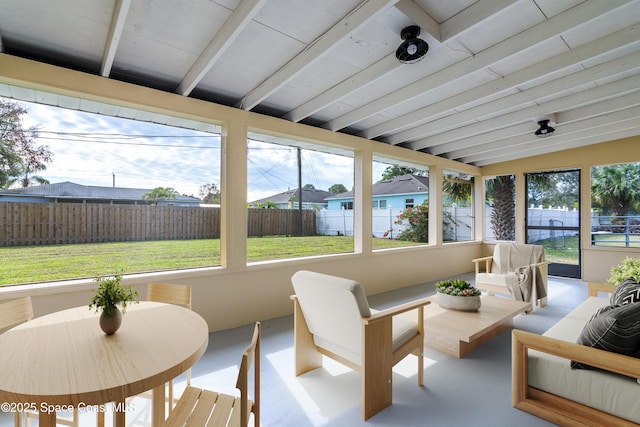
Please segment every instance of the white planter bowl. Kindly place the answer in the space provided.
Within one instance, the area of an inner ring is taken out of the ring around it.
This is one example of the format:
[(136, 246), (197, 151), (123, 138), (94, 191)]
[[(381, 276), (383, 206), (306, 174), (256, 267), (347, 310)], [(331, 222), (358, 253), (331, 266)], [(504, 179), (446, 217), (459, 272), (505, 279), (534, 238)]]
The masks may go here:
[(437, 301), (440, 306), (444, 308), (462, 311), (476, 311), (480, 308), (481, 304), (480, 296), (456, 296), (437, 292)]

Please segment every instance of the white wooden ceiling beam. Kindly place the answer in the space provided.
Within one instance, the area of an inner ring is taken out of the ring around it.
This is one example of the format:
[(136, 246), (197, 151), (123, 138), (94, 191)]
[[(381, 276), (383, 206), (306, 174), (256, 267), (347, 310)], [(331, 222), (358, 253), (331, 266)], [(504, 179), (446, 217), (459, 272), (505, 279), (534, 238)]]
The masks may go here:
[[(513, 137), (524, 134), (529, 133), (534, 125), (531, 120), (498, 129), (484, 134), (476, 135), (450, 142), (434, 146), (426, 150), (429, 154), (438, 155), (460, 151), (479, 145), (487, 144), (495, 141)], [(633, 92), (624, 95), (609, 99), (604, 99), (593, 104), (557, 113), (556, 114), (557, 123), (561, 126), (570, 123), (588, 118), (606, 114), (631, 107), (640, 104), (640, 98), (637, 93)]]
[(402, 131), (407, 128), (429, 122), (444, 112), (457, 109), (471, 103), (517, 87), (587, 60), (595, 58), (611, 51), (634, 43), (640, 45), (640, 27), (632, 26), (600, 39), (560, 54), (541, 62), (514, 72), (499, 79), (493, 80), (479, 86), (406, 114), (402, 116), (371, 127), (359, 135), (369, 139)]
[(465, 110), (395, 134), (389, 137), (386, 142), (395, 145), (407, 141), (411, 141), (444, 132), (466, 123), (470, 123), (487, 118), (501, 116), (502, 112), (511, 110), (517, 106), (525, 106), (544, 98), (551, 97), (563, 92), (571, 92), (600, 79), (608, 78), (627, 73), (634, 69), (640, 69), (640, 51), (606, 63), (600, 64), (587, 69), (570, 74), (523, 91), (514, 93)]
[(401, 0), (394, 6), (421, 28), (420, 37), (426, 39), (427, 43), (431, 45), (430, 47), (435, 46), (440, 44), (442, 40), (441, 37), (440, 24), (420, 6), (412, 0)]
[(480, 167), (495, 163), (524, 158), (537, 155), (546, 154), (562, 150), (581, 147), (604, 142), (638, 135), (640, 131), (640, 123), (637, 121), (628, 121), (623, 127), (607, 128), (603, 128), (598, 132), (588, 131), (578, 134), (574, 134), (567, 138), (559, 138), (555, 141), (551, 141), (552, 137), (541, 139), (535, 144), (533, 142), (524, 150), (509, 152), (505, 151), (489, 159), (477, 161), (473, 163), (476, 166)]
[(330, 105), (339, 101), (343, 98), (384, 76), (402, 65), (396, 58), (394, 53), (385, 57), (374, 64), (366, 68), (315, 97), (285, 114), (282, 118), (295, 122), (299, 121)]
[(492, 119), (461, 127), (439, 135), (408, 143), (404, 146), (416, 150), (423, 150), (431, 147), (469, 137), (493, 132), (497, 129), (509, 126), (509, 125), (528, 121), (540, 115), (547, 113), (569, 110), (579, 106), (591, 104), (599, 101), (637, 91), (640, 86), (640, 75), (636, 75), (585, 90), (540, 104), (501, 115), (499, 118)]
[[(403, 65), (395, 57), (394, 52), (378, 62), (343, 81), (335, 86), (292, 110), (282, 117), (287, 120), (298, 122), (311, 115), (361, 89), (399, 67)], [(475, 20), (462, 19), (454, 24), (455, 30), (449, 30), (449, 39), (457, 37), (473, 26), (478, 25), (496, 11), (497, 6), (505, 8), (517, 1), (515, 0), (502, 0), (498, 1), (488, 1), (483, 13), (478, 13)], [(425, 32), (434, 40), (427, 40), (433, 44), (432, 49), (440, 45), (439, 37), (435, 36), (436, 31), (435, 26), (427, 22), (429, 18), (434, 19), (423, 9), (417, 10), (418, 5), (411, 0), (401, 0), (395, 6), (412, 19), (416, 16), (422, 16), (421, 22), (415, 21), (419, 25), (425, 28)], [(451, 21), (459, 15), (447, 21)], [(466, 27), (462, 27), (462, 21)]]
[(612, 0), (608, 2), (586, 2), (576, 6), (514, 36), (492, 46), (451, 66), (438, 71), (418, 81), (368, 103), (324, 124), (323, 127), (336, 131), (347, 127), (387, 109), (424, 95), (446, 84), (452, 84), (470, 74), (486, 68), (509, 57), (520, 53), (594, 19), (601, 15), (626, 4), (632, 0)]
[(280, 69), (251, 91), (240, 101), (238, 107), (247, 110), (251, 110), (285, 84), (331, 49), (344, 38), (394, 5), (399, 0), (364, 0), (358, 7), (312, 43), (305, 49), (294, 57)]
[(498, 155), (502, 155), (505, 150), (513, 150), (517, 151), (528, 144), (538, 141), (545, 141), (551, 138), (568, 138), (574, 134), (589, 132), (596, 133), (601, 132), (600, 128), (611, 127), (612, 130), (617, 130), (616, 126), (626, 127), (627, 125), (623, 122), (634, 121), (640, 114), (640, 107), (636, 106), (611, 113), (607, 111), (600, 115), (586, 119), (575, 121), (571, 123), (562, 123), (555, 125), (556, 131), (551, 136), (544, 138), (539, 138), (533, 134), (538, 125), (531, 124), (527, 133), (521, 135), (493, 141), (486, 144), (477, 145), (463, 150), (456, 150), (448, 152), (446, 157), (450, 159), (458, 159), (467, 162), (474, 162), (492, 158)]
[(111, 23), (103, 56), (101, 66), (100, 75), (104, 77), (109, 77), (113, 64), (115, 56), (130, 8), (131, 0), (116, 0), (114, 7), (113, 17)]
[(537, 155), (547, 154), (562, 150), (566, 150), (574, 148), (585, 147), (589, 145), (601, 143), (629, 137), (637, 136), (640, 132), (640, 128), (636, 127), (617, 131), (612, 133), (593, 135), (586, 135), (580, 139), (574, 139), (570, 141), (554, 145), (546, 146), (541, 146), (528, 150), (524, 153), (506, 155), (498, 157), (493, 160), (481, 161), (474, 165), (480, 167), (504, 161), (514, 160)]
[(522, 0), (480, 0), (447, 20), (440, 25), (441, 33), (441, 41), (444, 42), (459, 36), (468, 30), (478, 25), (497, 14), (504, 12), (506, 9)]
[(191, 93), (231, 44), (241, 33), (268, 0), (242, 0), (232, 14), (226, 21), (188, 71), (176, 89), (176, 93), (187, 96)]

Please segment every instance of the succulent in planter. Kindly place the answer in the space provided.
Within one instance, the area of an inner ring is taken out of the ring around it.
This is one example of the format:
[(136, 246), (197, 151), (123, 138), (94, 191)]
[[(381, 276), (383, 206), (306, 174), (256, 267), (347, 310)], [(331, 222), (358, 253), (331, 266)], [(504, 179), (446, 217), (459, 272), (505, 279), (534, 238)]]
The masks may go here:
[(122, 277), (118, 274), (113, 276), (99, 277), (93, 280), (99, 284), (97, 291), (90, 301), (89, 308), (93, 309), (97, 312), (101, 311), (100, 321), (100, 325), (104, 332), (108, 335), (115, 333), (120, 326), (122, 319), (122, 314), (126, 312), (127, 305), (131, 303), (137, 303), (138, 292), (129, 286), (123, 286), (121, 283)]
[(451, 279), (449, 280), (441, 281), (436, 284), (437, 297), (437, 301), (440, 306), (444, 308), (462, 311), (476, 311), (480, 308), (481, 302), (480, 296), (481, 292), (478, 288), (473, 287), (469, 282), (459, 279)]
[(611, 269), (611, 273), (608, 281), (609, 283), (617, 286), (631, 278), (635, 283), (640, 283), (640, 258), (635, 258), (627, 257), (619, 264), (615, 266)]
[(448, 280), (441, 281), (436, 284), (436, 288), (437, 292), (450, 295), (459, 296), (479, 296), (481, 293), (480, 289), (474, 287), (468, 282), (464, 280), (460, 279), (452, 279)]

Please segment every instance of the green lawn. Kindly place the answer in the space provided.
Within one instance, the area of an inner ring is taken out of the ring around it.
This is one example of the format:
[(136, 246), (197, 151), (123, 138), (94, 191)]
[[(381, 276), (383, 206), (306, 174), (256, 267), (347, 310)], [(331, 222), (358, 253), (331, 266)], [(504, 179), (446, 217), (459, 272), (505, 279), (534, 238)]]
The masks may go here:
[[(535, 243), (545, 246), (547, 259), (551, 262), (578, 265), (578, 236), (566, 236), (568, 237), (543, 240)], [(595, 236), (596, 240), (596, 246), (625, 247), (625, 234), (619, 234), (617, 235), (599, 235)], [(640, 247), (640, 237), (637, 235), (630, 235), (631, 242), (630, 247)]]
[[(179, 240), (56, 245), (46, 246), (4, 247), (0, 248), (0, 285), (20, 284), (76, 278), (84, 278), (112, 274), (119, 271), (124, 271), (129, 273), (179, 269), (220, 265), (220, 242), (217, 238), (204, 240)], [(257, 261), (353, 252), (353, 238), (342, 236), (312, 236), (310, 237), (275, 237), (249, 238), (247, 244), (247, 257), (249, 262)], [(413, 243), (386, 239), (374, 239), (374, 249), (379, 249), (412, 245)]]

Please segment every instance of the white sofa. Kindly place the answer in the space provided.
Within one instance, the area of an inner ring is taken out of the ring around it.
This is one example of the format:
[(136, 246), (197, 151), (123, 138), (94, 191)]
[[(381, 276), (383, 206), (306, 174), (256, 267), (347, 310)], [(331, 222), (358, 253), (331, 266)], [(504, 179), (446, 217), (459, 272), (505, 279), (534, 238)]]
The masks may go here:
[[(560, 425), (620, 426), (640, 424), (640, 385), (637, 380), (640, 376), (640, 359), (582, 345), (576, 343), (585, 325), (598, 309), (609, 304), (609, 298), (597, 296), (599, 290), (609, 292), (613, 289), (607, 285), (589, 284), (589, 297), (582, 303), (542, 335), (513, 330), (512, 400), (513, 406)], [(571, 369), (571, 360), (600, 368), (602, 370)]]

